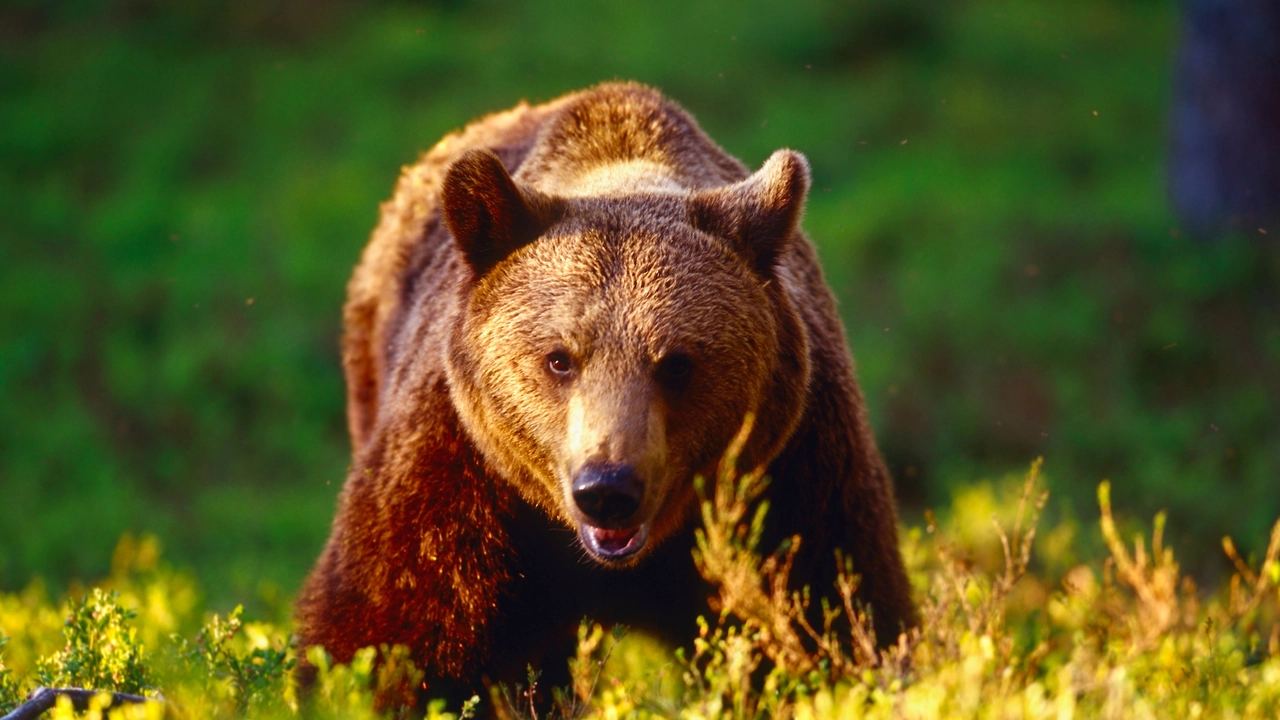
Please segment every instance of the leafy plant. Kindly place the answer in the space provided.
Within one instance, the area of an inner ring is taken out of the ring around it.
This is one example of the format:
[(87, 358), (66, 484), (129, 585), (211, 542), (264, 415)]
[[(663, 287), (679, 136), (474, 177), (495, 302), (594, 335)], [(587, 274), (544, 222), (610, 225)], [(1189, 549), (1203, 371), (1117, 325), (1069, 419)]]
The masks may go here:
[(144, 656), (144, 649), (137, 640), (137, 631), (131, 622), (137, 615), (117, 604), (118, 594), (94, 587), (90, 594), (74, 605), (63, 629), (66, 644), (64, 648), (41, 662), (37, 675), (40, 685), (55, 687), (68, 686), (137, 694), (153, 689), (151, 669)]
[(243, 623), (241, 619), (244, 607), (238, 606), (224, 618), (214, 614), (192, 644), (175, 636), (179, 655), (188, 665), (191, 676), (199, 679), (201, 690), (208, 696), (225, 698), (232, 703), (237, 715), (245, 714), (253, 701), (278, 700), (282, 697), (288, 674), (296, 662), (283, 647), (271, 647), (264, 633), (257, 633), (257, 639), (246, 642), (242, 635)]

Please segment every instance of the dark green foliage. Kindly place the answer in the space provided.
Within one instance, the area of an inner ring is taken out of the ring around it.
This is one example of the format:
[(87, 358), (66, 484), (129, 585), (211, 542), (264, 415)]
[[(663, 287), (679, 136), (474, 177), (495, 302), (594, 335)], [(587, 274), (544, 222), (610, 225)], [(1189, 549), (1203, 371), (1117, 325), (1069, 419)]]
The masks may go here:
[(104, 575), (113, 544), (125, 529), (158, 534), (177, 563), (196, 567), (216, 606), (263, 610), (294, 591), (322, 544), (348, 460), (337, 344), (344, 285), (399, 169), (446, 132), (482, 114), (620, 76), (656, 84), (690, 109), (713, 137), (753, 166), (784, 145), (808, 154), (815, 183), (805, 219), (840, 299), (877, 431), (910, 517), (949, 500), (956, 482), (999, 476), (1043, 453), (1054, 497), (1047, 513), (1091, 516), (1093, 483), (1109, 477), (1120, 505), (1142, 517), (1167, 507), (1186, 562), (1201, 575), (1221, 567), (1213, 549), (1221, 535), (1263, 538), (1278, 504), (1280, 360), (1280, 228), (1207, 245), (1189, 242), (1175, 225), (1164, 196), (1166, 126), (1177, 4), (979, 0), (834, 2), (563, 0), (408, 3), (81, 0), (63, 3), (12, 2), (0, 11), (0, 473), (7, 527), (0, 544), (0, 588), (17, 589), (38, 573), (63, 589), (71, 579)]
[(150, 668), (132, 622), (137, 614), (119, 606), (117, 593), (95, 588), (81, 601), (73, 605), (63, 630), (66, 646), (60, 651), (42, 661), (36, 675), (39, 685), (49, 687), (72, 687), (135, 694), (142, 694), (153, 687)]

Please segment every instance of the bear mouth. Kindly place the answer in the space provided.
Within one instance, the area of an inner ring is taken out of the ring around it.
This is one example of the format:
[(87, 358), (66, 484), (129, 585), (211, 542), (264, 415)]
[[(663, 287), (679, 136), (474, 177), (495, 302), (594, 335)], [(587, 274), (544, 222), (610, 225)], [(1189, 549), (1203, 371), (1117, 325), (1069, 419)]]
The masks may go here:
[(594, 559), (605, 564), (618, 564), (635, 556), (643, 549), (647, 541), (648, 529), (646, 524), (624, 529), (610, 529), (596, 527), (585, 523), (581, 525), (580, 534), (583, 546)]

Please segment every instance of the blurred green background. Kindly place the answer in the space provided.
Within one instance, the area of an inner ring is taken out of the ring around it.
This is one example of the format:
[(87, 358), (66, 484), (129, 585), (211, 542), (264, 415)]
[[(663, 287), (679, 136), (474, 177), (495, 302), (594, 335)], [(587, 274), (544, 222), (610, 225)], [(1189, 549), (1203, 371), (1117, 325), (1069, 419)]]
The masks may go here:
[(115, 541), (126, 531), (156, 533), (173, 563), (194, 568), (216, 604), (291, 596), (322, 545), (348, 461), (338, 349), (344, 284), (399, 170), (447, 132), (482, 114), (618, 77), (653, 83), (683, 104), (726, 149), (756, 166), (776, 147), (799, 148), (813, 163), (814, 187), (805, 222), (839, 296), (873, 419), (909, 521), (971, 481), (1018, 471), (1044, 454), (1056, 513), (1093, 525), (1097, 481), (1111, 478), (1118, 507), (1139, 518), (1166, 507), (1179, 554), (1201, 575), (1217, 573), (1221, 535), (1257, 549), (1280, 508), (1280, 229), (1204, 243), (1188, 240), (1171, 217), (1163, 180), (1178, 7), (1169, 1), (934, 0), (799, 2), (664, 0), (366, 3), (307, 0), (83, 0), (54, 3), (8, 2), (0, 12), (0, 587), (13, 590), (38, 575), (57, 585), (106, 573)]

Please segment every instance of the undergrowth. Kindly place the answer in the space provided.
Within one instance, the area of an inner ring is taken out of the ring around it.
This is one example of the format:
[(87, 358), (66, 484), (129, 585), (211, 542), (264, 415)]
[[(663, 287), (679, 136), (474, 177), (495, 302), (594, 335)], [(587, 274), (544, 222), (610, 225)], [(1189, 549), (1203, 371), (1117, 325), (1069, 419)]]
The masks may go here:
[[(829, 602), (790, 584), (788, 574), (800, 537), (772, 553), (759, 546), (768, 506), (758, 500), (767, 482), (759, 471), (738, 474), (731, 451), (712, 488), (701, 487), (703, 524), (694, 558), (701, 573), (718, 588), (713, 603), (720, 615), (702, 619), (689, 647), (672, 651), (636, 635), (583, 622), (571, 687), (549, 689), (550, 706), (534, 701), (542, 690), (532, 669), (526, 685), (498, 689), (459, 708), (428, 707), (427, 718), (494, 714), (503, 718), (766, 718), (1016, 718), (1275, 717), (1280, 710), (1280, 522), (1274, 527), (1264, 556), (1250, 563), (1227, 538), (1222, 545), (1236, 572), (1220, 590), (1206, 593), (1180, 571), (1159, 514), (1149, 532), (1126, 539), (1112, 512), (1109, 482), (1099, 485), (1100, 529), (1109, 554), (1091, 563), (1071, 559), (1072, 528), (1053, 528), (1037, 543), (1039, 515), (1045, 501), (1038, 460), (1004, 503), (986, 485), (974, 490), (985, 500), (959, 498), (949, 514), (905, 533), (903, 548), (920, 604), (921, 625), (884, 644), (876, 638), (866, 609), (856, 601), (857, 571), (845, 563)], [(65, 701), (52, 711), (56, 717), (375, 717), (415, 715), (382, 707), (422, 679), (402, 648), (367, 648), (346, 665), (331, 664), (320, 650), (309, 658), (320, 671), (315, 697), (301, 709), (288, 677), (295, 662), (286, 625), (243, 621), (241, 608), (201, 618), (195, 582), (158, 562), (155, 541), (124, 538), (111, 576), (54, 604), (40, 584), (0, 598), (0, 713), (13, 709), (35, 686), (72, 686), (145, 695), (154, 700), (106, 709), (110, 697), (104, 693), (79, 714)], [(973, 508), (992, 509), (986, 533), (976, 529)]]

